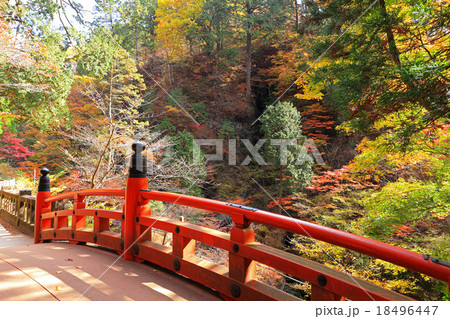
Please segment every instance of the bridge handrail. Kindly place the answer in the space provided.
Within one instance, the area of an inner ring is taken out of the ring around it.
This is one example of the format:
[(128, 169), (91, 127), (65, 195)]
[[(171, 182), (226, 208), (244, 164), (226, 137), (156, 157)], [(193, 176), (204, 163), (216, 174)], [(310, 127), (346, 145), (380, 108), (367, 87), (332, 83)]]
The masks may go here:
[(31, 194), (31, 190), (22, 190), (17, 193), (0, 189), (0, 216), (1, 216), (17, 227), (22, 231), (26, 233), (32, 233), (34, 229), (34, 213), (36, 201), (34, 197), (26, 194)]
[(154, 200), (192, 207), (229, 215), (235, 223), (254, 222), (274, 227), (302, 235), (329, 243), (396, 264), (425, 274), (448, 283), (450, 279), (450, 267), (439, 264), (437, 259), (421, 255), (421, 254), (364, 237), (317, 224), (296, 219), (253, 208), (220, 201), (181, 194), (155, 191), (142, 190), (140, 194), (143, 200)]
[[(387, 261), (450, 283), (450, 268), (446, 262), (360, 236), (335, 229), (245, 206), (187, 195), (148, 190), (146, 162), (142, 154), (143, 147), (142, 143), (134, 143), (131, 163), (125, 189), (90, 189), (70, 192), (52, 196), (47, 168), (42, 170), (36, 200), (35, 243), (56, 240), (67, 240), (73, 244), (89, 242), (116, 250), (126, 260), (148, 261), (180, 274), (217, 291), (227, 299), (240, 300), (289, 300), (295, 297), (258, 281), (256, 262), (274, 268), (311, 283), (311, 300), (341, 300), (346, 297), (355, 300), (408, 300), (409, 298), (312, 261), (256, 242), (254, 229), (250, 226), (252, 222), (264, 224), (350, 249), (360, 253)], [(180, 221), (152, 215), (151, 208), (148, 204), (153, 200), (198, 208), (231, 216), (233, 223), (230, 232), (226, 233)], [(83, 200), (88, 196), (113, 196), (126, 197), (121, 211), (86, 208), (87, 203)], [(228, 252), (228, 268), (218, 265), (196, 255), (197, 241)], [(171, 233), (172, 241), (170, 247), (161, 245), (153, 241), (152, 228)], [(73, 197), (73, 209), (52, 212), (53, 202)], [(111, 228), (111, 219), (120, 221), (120, 233)]]
[(58, 201), (65, 199), (74, 198), (78, 195), (79, 196), (87, 197), (88, 196), (109, 196), (124, 197), (125, 195), (125, 190), (123, 189), (117, 189), (113, 188), (115, 189), (88, 189), (77, 191), (67, 192), (51, 196), (45, 199), (44, 202), (48, 204), (53, 202)]

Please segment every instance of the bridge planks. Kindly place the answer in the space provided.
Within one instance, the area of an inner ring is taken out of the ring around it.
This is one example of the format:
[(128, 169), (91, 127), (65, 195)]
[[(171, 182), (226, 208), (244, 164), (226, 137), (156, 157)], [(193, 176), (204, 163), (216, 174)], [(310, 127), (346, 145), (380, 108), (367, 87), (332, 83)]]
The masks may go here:
[(77, 300), (106, 300), (110, 301), (129, 300), (141, 300), (158, 301), (181, 300), (206, 301), (222, 300), (216, 293), (180, 276), (175, 275), (170, 272), (158, 267), (124, 260), (109, 250), (88, 246), (71, 245), (66, 243), (45, 243), (35, 245), (5, 248), (0, 249), (0, 300), (62, 300), (66, 301)]
[[(198, 257), (192, 255), (182, 259), (172, 254), (172, 251), (170, 247), (160, 245), (149, 241), (137, 244), (139, 248), (137, 257), (178, 273), (186, 277), (202, 284), (218, 292), (227, 299), (234, 300), (257, 300), (261, 301), (280, 300), (300, 300), (293, 296), (260, 282), (251, 281), (248, 283), (241, 283), (228, 277), (228, 269)], [(231, 294), (233, 284), (239, 288), (241, 294), (237, 297)]]

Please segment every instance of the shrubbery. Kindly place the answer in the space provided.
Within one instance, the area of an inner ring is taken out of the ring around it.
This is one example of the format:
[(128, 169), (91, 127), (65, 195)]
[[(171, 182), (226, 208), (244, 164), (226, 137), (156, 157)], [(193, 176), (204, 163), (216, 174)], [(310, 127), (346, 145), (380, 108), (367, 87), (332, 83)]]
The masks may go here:
[(390, 235), (404, 224), (414, 224), (421, 220), (436, 217), (442, 217), (448, 214), (450, 198), (450, 186), (448, 183), (440, 185), (436, 183), (419, 181), (414, 180), (406, 181), (400, 178), (397, 182), (389, 183), (380, 191), (374, 194), (363, 202), (368, 214), (364, 222), (364, 228), (366, 233), (377, 236)]

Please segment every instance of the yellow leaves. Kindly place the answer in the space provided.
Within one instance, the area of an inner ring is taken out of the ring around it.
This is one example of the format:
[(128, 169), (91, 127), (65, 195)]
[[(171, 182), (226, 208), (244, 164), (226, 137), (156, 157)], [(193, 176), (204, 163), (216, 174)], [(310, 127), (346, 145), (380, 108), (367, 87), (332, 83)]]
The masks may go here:
[(167, 109), (167, 111), (175, 113), (179, 113), (180, 111), (181, 110), (177, 108), (169, 105), (167, 105), (166, 104), (165, 109)]
[(307, 80), (303, 79), (298, 79), (297, 84), (298, 88), (304, 92), (302, 93), (295, 94), (295, 97), (299, 99), (308, 100), (321, 100), (323, 97), (323, 93), (321, 92), (324, 88), (325, 86), (323, 82), (316, 83), (312, 82), (308, 82)]
[(13, 114), (4, 112), (1, 112), (0, 115), (0, 122), (5, 123), (11, 122), (12, 121), (16, 119), (23, 119), (26, 117), (22, 116)]
[(197, 24), (195, 22), (195, 18), (201, 11), (204, 0), (158, 0), (158, 7), (156, 11), (156, 20), (158, 24), (155, 29), (158, 40), (172, 57), (182, 53), (185, 51), (186, 42), (185, 38), (190, 31), (197, 28)]
[(344, 122), (340, 125), (338, 125), (334, 128), (338, 131), (340, 131), (344, 132), (349, 135), (356, 132), (357, 131), (355, 127), (349, 122)]
[(92, 83), (95, 83), (96, 79), (94, 77), (86, 75), (76, 75), (75, 77), (76, 81), (83, 85), (92, 85)]

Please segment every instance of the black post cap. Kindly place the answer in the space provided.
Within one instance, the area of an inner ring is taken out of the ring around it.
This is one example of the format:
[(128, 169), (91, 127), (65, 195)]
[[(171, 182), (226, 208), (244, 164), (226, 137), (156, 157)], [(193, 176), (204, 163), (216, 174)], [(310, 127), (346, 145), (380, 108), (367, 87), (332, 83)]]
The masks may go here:
[(131, 158), (131, 162), (129, 170), (129, 177), (132, 178), (145, 178), (147, 175), (147, 164), (146, 159), (142, 152), (145, 148), (145, 144), (144, 144), (140, 142), (134, 142), (132, 145), (132, 149), (134, 153)]
[(50, 191), (50, 179), (47, 175), (49, 174), (49, 170), (46, 168), (44, 168), (40, 171), (42, 175), (39, 180), (38, 191), (39, 192)]

